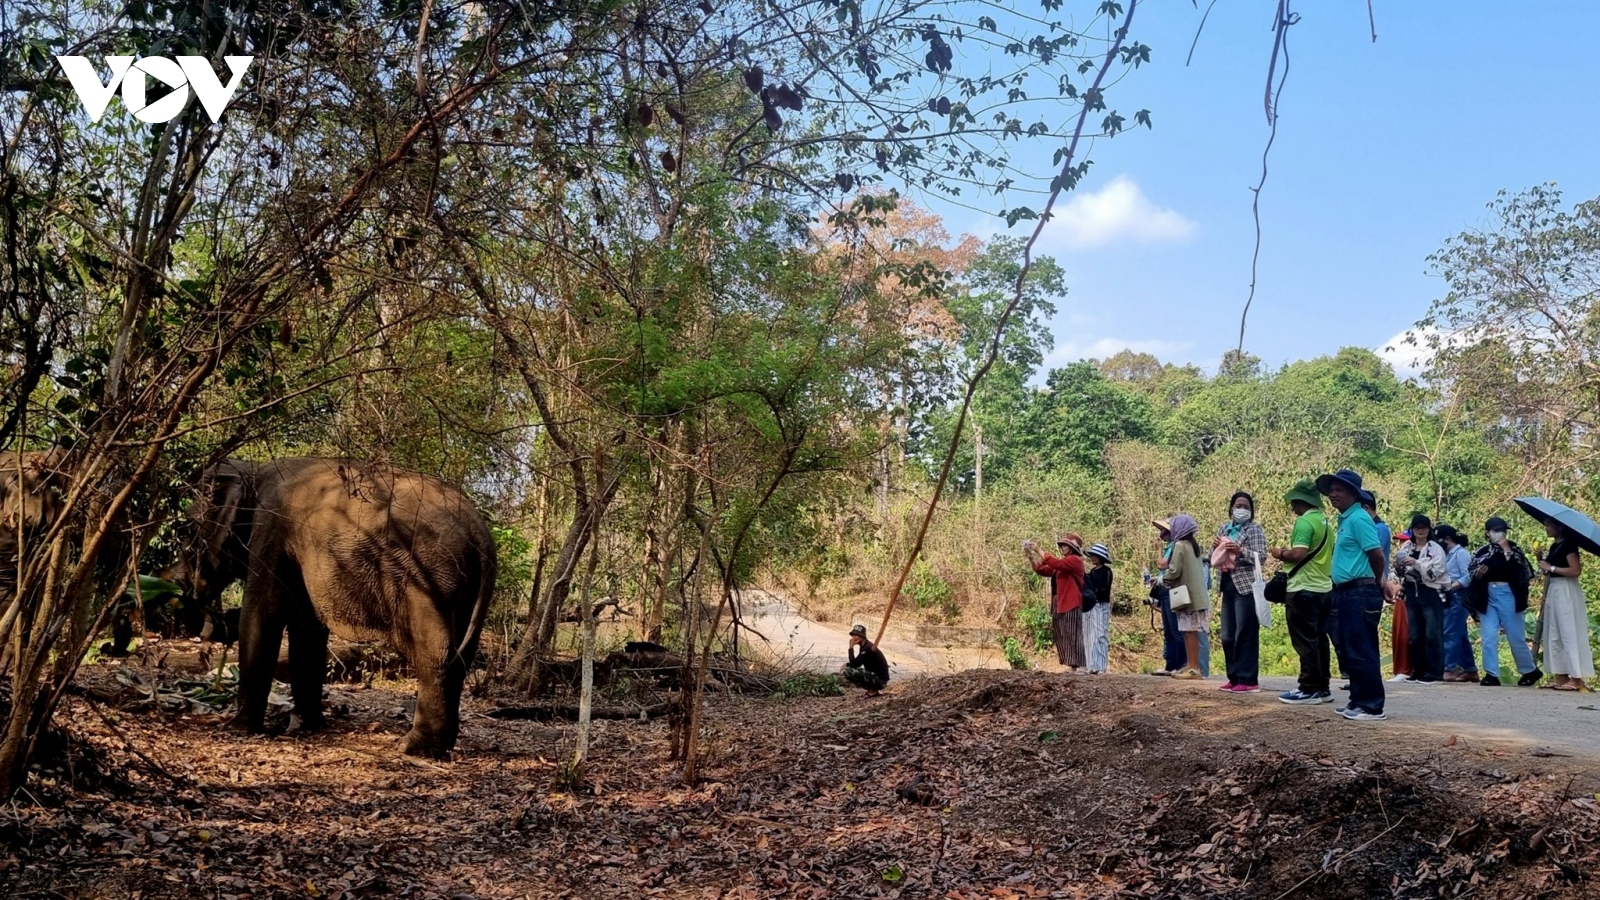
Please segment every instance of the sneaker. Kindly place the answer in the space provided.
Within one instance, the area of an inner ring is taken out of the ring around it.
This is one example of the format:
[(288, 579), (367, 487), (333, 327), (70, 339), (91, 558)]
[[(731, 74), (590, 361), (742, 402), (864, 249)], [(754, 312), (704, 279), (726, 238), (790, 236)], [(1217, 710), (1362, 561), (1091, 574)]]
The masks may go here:
[(1340, 690), (1347, 691), (1351, 690), (1351, 684), (1348, 682), (1344, 682), (1346, 683), (1342, 684)]
[(1291, 705), (1313, 705), (1334, 702), (1330, 692), (1304, 692), (1297, 689), (1279, 694), (1278, 699), (1283, 703)]
[(1340, 715), (1349, 720), (1356, 721), (1378, 721), (1387, 719), (1386, 713), (1382, 712), (1372, 712), (1362, 708), (1353, 706), (1350, 706), (1340, 711)]
[(1257, 693), (1261, 690), (1259, 685), (1234, 684), (1228, 689), (1234, 693)]
[(1417, 685), (1428, 686), (1437, 685), (1443, 683), (1442, 679), (1430, 678), (1412, 678), (1410, 682)]
[(1171, 670), (1167, 670), (1163, 669), (1150, 673), (1151, 675), (1161, 677), (1172, 677), (1175, 673)]
[(1237, 685), (1230, 681), (1229, 681), (1219, 687), (1218, 690), (1223, 691), (1233, 691)]
[(1478, 683), (1482, 686), (1500, 686), (1501, 684), (1500, 680), (1494, 674), (1486, 674)]
[(1517, 682), (1518, 686), (1527, 687), (1537, 685), (1544, 676), (1544, 674), (1537, 666), (1534, 670), (1521, 676)]
[(1400, 673), (1398, 673), (1386, 680), (1390, 683), (1399, 683), (1410, 682), (1414, 680), (1411, 675)]
[(1175, 673), (1171, 676), (1177, 680), (1203, 680), (1204, 676), (1196, 670), (1192, 669), (1188, 669)]

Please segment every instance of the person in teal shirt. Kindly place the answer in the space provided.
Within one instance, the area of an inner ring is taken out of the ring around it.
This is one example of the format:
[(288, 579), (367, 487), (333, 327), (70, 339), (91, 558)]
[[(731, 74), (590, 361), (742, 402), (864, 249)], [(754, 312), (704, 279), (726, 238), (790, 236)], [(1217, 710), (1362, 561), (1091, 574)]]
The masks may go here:
[(1384, 720), (1385, 691), (1380, 666), (1378, 627), (1384, 605), (1385, 559), (1374, 521), (1360, 505), (1362, 476), (1352, 470), (1344, 469), (1319, 477), (1316, 487), (1339, 512), (1332, 570), (1334, 610), (1337, 632), (1335, 647), (1351, 685), (1349, 704), (1338, 712), (1352, 721)]

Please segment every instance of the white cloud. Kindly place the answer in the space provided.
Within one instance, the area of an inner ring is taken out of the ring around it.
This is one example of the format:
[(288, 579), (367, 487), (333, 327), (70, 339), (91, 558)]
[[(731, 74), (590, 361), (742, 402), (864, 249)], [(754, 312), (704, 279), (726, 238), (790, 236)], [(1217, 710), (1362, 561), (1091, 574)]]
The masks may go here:
[(1119, 241), (1139, 243), (1186, 240), (1196, 231), (1196, 223), (1174, 210), (1158, 206), (1146, 196), (1136, 182), (1125, 175), (1118, 175), (1098, 191), (1075, 193), (1064, 206), (1056, 210), (1041, 236), (1043, 242), (1069, 249), (1083, 249), (1096, 247)]
[[(1377, 355), (1392, 366), (1398, 377), (1404, 379), (1418, 376), (1424, 372), (1432, 361), (1433, 353), (1426, 339), (1430, 334), (1437, 334), (1436, 329), (1418, 329), (1402, 332), (1392, 337), (1376, 350)], [(1408, 343), (1408, 339), (1414, 340), (1414, 343)]]
[(1445, 347), (1460, 347), (1487, 336), (1482, 329), (1467, 329), (1446, 334), (1436, 327), (1429, 326), (1421, 328), (1411, 329), (1396, 335), (1375, 351), (1379, 356), (1390, 363), (1399, 377), (1403, 379), (1422, 375), (1432, 363), (1435, 355), (1434, 345), (1441, 344)]

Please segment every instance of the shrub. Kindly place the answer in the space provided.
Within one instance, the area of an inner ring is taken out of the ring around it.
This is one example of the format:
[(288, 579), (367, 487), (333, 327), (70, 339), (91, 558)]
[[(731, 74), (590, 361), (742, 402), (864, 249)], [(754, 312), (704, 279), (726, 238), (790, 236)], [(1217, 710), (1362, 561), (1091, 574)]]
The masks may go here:
[(1023, 605), (1017, 612), (1017, 623), (1023, 629), (1025, 639), (1031, 639), (1034, 651), (1042, 651), (1053, 645), (1053, 626), (1051, 613), (1043, 601)]
[(1028, 670), (1030, 666), (1027, 656), (1023, 650), (1021, 645), (1015, 638), (1007, 637), (1002, 642), (1003, 653), (1008, 663), (1013, 670)]
[(936, 606), (945, 607), (952, 598), (953, 588), (923, 559), (919, 558), (913, 566), (905, 589), (910, 595), (919, 610)]
[(842, 684), (839, 676), (832, 674), (802, 674), (785, 679), (772, 694), (775, 699), (791, 699), (809, 696), (838, 696), (843, 694)]

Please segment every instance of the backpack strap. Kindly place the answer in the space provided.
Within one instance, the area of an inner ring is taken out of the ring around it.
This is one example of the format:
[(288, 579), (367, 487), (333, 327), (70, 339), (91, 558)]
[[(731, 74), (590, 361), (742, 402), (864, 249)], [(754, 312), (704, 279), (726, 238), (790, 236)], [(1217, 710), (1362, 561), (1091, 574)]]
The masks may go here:
[(1289, 570), (1288, 577), (1292, 578), (1306, 565), (1317, 556), (1326, 544), (1329, 532), (1332, 528), (1324, 521), (1324, 533), (1321, 540), (1315, 548)]

